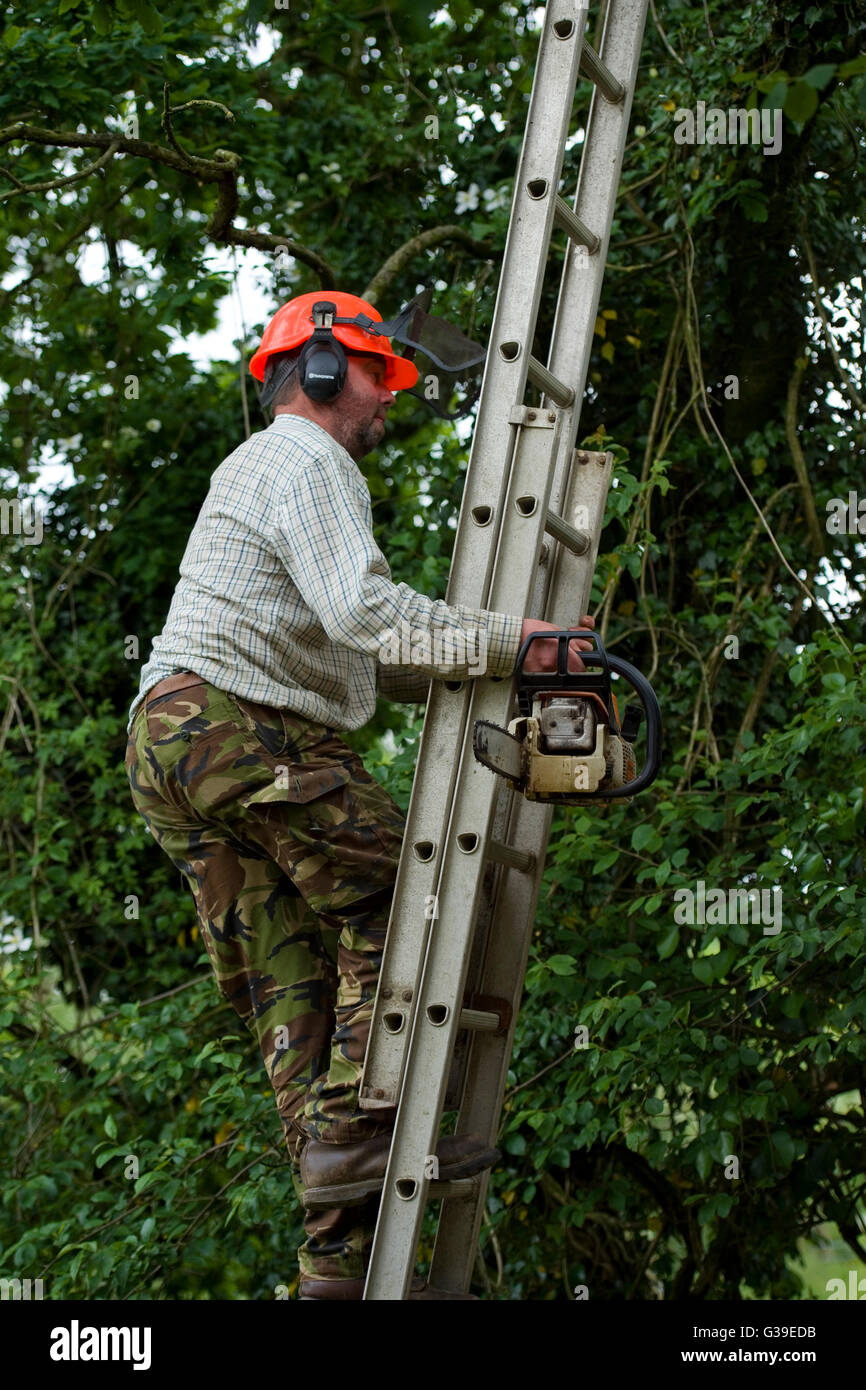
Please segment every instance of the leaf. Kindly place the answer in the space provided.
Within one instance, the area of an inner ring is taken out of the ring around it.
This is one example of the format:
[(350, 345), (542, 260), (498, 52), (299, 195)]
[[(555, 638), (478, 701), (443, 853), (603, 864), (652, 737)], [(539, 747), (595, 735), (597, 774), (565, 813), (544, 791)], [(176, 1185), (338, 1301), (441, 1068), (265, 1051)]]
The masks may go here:
[[(763, 109), (771, 110), (783, 108), (788, 88), (787, 80), (776, 81), (771, 87), (762, 89), (767, 91), (767, 95), (763, 105)], [(761, 82), (757, 85), (761, 88)]]
[(144, 1174), (135, 1182), (134, 1187), (135, 1194), (138, 1195), (145, 1190), (157, 1183), (165, 1181), (166, 1174), (160, 1170), (153, 1170)]
[(654, 841), (657, 848), (661, 843), (661, 839), (656, 829), (652, 824), (647, 822), (636, 827), (632, 834), (631, 841), (631, 847), (636, 850), (640, 851), (649, 845)]
[(569, 976), (575, 973), (577, 966), (577, 962), (573, 957), (563, 954), (557, 954), (548, 958), (545, 963), (550, 970), (557, 976)]
[(58, 12), (58, 17), (62, 16), (68, 12), (76, 8), (81, 2), (81, 0), (59, 0)]
[(823, 688), (828, 691), (844, 691), (847, 687), (847, 679), (843, 673), (836, 671), (832, 671), (821, 674), (821, 684)]
[(763, 198), (749, 192), (740, 192), (738, 196), (738, 202), (747, 220), (754, 222), (764, 222), (768, 220), (768, 208), (767, 201)]
[(151, 36), (159, 34), (162, 29), (162, 20), (158, 11), (146, 0), (133, 0), (133, 5), (135, 16), (145, 33)]
[(110, 34), (112, 27), (112, 13), (105, 0), (97, 0), (91, 12), (91, 19), (95, 32), (101, 37)]
[(787, 1132), (781, 1131), (773, 1132), (772, 1139), (773, 1146), (786, 1166), (790, 1166), (795, 1157), (795, 1145), (793, 1140)]
[(676, 949), (679, 943), (680, 936), (679, 927), (674, 925), (667, 933), (657, 947), (659, 960), (664, 960), (670, 957)]
[(116, 1122), (113, 1116), (108, 1116), (104, 1122), (104, 1131), (110, 1139), (115, 1140), (117, 1137), (117, 1127)]
[(807, 670), (805, 666), (802, 662), (797, 662), (789, 668), (788, 675), (791, 682), (796, 686), (802, 685), (807, 676)]
[(11, 25), (3, 32), (2, 40), (5, 47), (11, 49), (16, 45), (21, 35), (21, 29), (15, 25)]
[(699, 981), (703, 984), (710, 984), (713, 978), (714, 972), (714, 961), (712, 957), (709, 958), (700, 958), (692, 962), (692, 972)]
[(820, 64), (812, 67), (803, 75), (801, 81), (820, 91), (829, 84), (836, 72), (836, 64)]
[(101, 1169), (113, 1158), (117, 1156), (120, 1150), (113, 1148), (109, 1148), (99, 1153), (94, 1161), (94, 1165), (97, 1169)]
[(663, 1113), (664, 1109), (664, 1101), (658, 1098), (650, 1098), (645, 1101), (644, 1109), (647, 1114), (656, 1115)]
[(702, 1146), (698, 1152), (695, 1165), (699, 1176), (705, 1181), (712, 1170), (714, 1162), (712, 1153), (708, 1147)]
[(603, 873), (620, 859), (621, 853), (620, 849), (616, 849), (604, 854), (595, 861), (595, 870), (596, 874)]
[(814, 115), (818, 105), (818, 96), (814, 87), (801, 80), (794, 82), (789, 88), (783, 104), (784, 114), (791, 120), (799, 124), (803, 124)]

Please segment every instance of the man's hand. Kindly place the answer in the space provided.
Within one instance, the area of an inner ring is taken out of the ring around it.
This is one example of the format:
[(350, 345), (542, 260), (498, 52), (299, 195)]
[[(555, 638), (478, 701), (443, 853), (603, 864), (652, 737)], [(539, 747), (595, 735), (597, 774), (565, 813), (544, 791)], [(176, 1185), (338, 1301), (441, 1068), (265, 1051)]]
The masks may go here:
[[(528, 672), (538, 672), (555, 671), (557, 666), (558, 643), (555, 639), (533, 641), (527, 652), (522, 668)], [(569, 673), (578, 673), (586, 669), (578, 654), (579, 650), (593, 650), (593, 643), (586, 639), (573, 639), (569, 644), (568, 662), (567, 667)], [(561, 630), (554, 624), (538, 620), (524, 619), (521, 635), (521, 645), (529, 635), (536, 632)], [(595, 620), (591, 615), (585, 615), (572, 627), (594, 630)]]

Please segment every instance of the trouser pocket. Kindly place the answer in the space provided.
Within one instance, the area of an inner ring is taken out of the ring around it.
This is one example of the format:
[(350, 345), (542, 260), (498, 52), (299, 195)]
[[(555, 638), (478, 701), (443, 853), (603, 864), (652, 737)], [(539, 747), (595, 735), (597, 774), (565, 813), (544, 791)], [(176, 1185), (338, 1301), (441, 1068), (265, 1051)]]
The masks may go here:
[(300, 756), (298, 730), (292, 728), (293, 721), (287, 711), (233, 695), (228, 695), (245, 726), (269, 755), (276, 757), (287, 755), (294, 761)]

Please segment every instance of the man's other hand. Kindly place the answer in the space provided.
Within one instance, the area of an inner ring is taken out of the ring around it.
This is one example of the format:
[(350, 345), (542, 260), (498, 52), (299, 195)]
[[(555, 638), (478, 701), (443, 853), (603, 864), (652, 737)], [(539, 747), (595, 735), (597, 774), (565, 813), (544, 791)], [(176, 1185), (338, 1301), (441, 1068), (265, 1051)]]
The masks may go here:
[[(527, 652), (522, 668), (528, 672), (552, 672), (556, 670), (557, 664), (558, 644), (555, 639), (534, 641)], [(579, 655), (579, 650), (593, 650), (594, 643), (586, 639), (573, 639), (569, 644), (568, 664), (567, 668), (569, 673), (578, 673), (586, 669)], [(556, 625), (539, 620), (524, 619), (521, 635), (521, 644), (532, 634), (538, 632), (563, 630)], [(589, 615), (585, 615), (572, 627), (595, 630), (595, 619)]]

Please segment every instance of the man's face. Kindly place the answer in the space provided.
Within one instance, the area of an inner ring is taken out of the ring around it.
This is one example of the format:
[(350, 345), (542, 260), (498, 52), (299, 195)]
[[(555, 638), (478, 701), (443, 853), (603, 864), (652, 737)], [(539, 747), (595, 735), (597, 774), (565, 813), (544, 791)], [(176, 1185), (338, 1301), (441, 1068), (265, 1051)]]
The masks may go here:
[(356, 462), (363, 458), (380, 443), (385, 431), (385, 420), (387, 412), (395, 402), (395, 396), (385, 384), (385, 361), (377, 356), (363, 357), (349, 356), (347, 377), (345, 387), (332, 408), (333, 414), (333, 434)]

